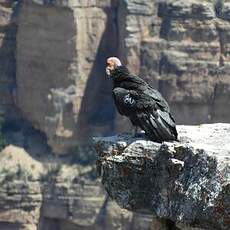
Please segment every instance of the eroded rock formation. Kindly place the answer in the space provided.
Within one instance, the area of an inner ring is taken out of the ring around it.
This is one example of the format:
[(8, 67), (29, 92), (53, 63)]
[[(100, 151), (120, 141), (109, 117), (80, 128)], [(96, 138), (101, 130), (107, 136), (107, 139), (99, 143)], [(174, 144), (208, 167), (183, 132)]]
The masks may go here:
[[(229, 122), (228, 110), (225, 105), (229, 105), (229, 80), (228, 76), (229, 70), (229, 30), (230, 26), (229, 21), (229, 1), (200, 1), (194, 0), (182, 1), (178, 0), (148, 1), (134, 1), (130, 0), (123, 4), (121, 11), (126, 23), (121, 22), (119, 27), (123, 36), (120, 41), (121, 50), (129, 68), (134, 72), (141, 75), (155, 87), (159, 89), (169, 102), (175, 115), (177, 122), (183, 124), (195, 124), (211, 122)], [(217, 7), (216, 2), (222, 2), (222, 7)]]
[(95, 171), (93, 166), (82, 166), (78, 164), (74, 164), (65, 159), (58, 159), (49, 153), (40, 152), (37, 147), (32, 152), (28, 152), (21, 148), (11, 145), (4, 148), (0, 154), (0, 230), (53, 230), (58, 229), (62, 230), (83, 229), (87, 230), (94, 229), (133, 229), (149, 229), (151, 218), (142, 215), (134, 214), (125, 210), (122, 210), (106, 196), (99, 180), (95, 178)]
[[(21, 2), (18, 20), (13, 20), (18, 27), (17, 40), (11, 48), (9, 59), (15, 60), (13, 53), (17, 53), (17, 62), (16, 80), (14, 90), (7, 90), (7, 99), (12, 104), (12, 94), (15, 99), (15, 104), (20, 110), (20, 114), (35, 127), (46, 134), (50, 145), (56, 153), (67, 153), (69, 148), (76, 145), (76, 140), (81, 141), (97, 135), (109, 134), (115, 131), (128, 130), (130, 126), (126, 119), (120, 117), (116, 113), (111, 96), (111, 83), (105, 74), (104, 67), (105, 59), (109, 56), (118, 55), (133, 73), (140, 74), (156, 88), (160, 90), (169, 102), (178, 123), (187, 124), (194, 124), (208, 122), (229, 121), (229, 57), (229, 1), (223, 1), (222, 8), (210, 1), (204, 1), (190, 0), (185, 2), (180, 0), (172, 1), (109, 0), (97, 1), (53, 1), (25, 0), (21, 1), (4, 1), (12, 4)], [(13, 17), (15, 10), (9, 12), (9, 18)], [(9, 73), (7, 79), (14, 74)], [(12, 24), (8, 18), (8, 25)], [(17, 45), (17, 52), (13, 48)]]
[(213, 124), (211, 125), (189, 126), (178, 126), (180, 142), (165, 142), (161, 144), (146, 140), (133, 138), (128, 135), (123, 135), (96, 139), (96, 146), (99, 156), (99, 160), (100, 170), (102, 174), (102, 182), (110, 197), (114, 199), (120, 206), (126, 209), (138, 212), (150, 213), (154, 216), (160, 218), (169, 219), (174, 222), (207, 229), (229, 229), (230, 223), (230, 214), (229, 210), (230, 200), (229, 172), (230, 168), (229, 141), (230, 124)]
[(229, 21), (224, 12), (228, 10), (229, 3), (224, 3), (222, 10), (216, 11), (214, 2), (190, 0), (185, 2), (181, 1), (167, 1), (159, 5), (158, 12), (158, 20), (160, 20), (160, 26), (153, 20), (151, 28), (152, 32), (151, 37), (143, 41), (141, 49), (141, 61), (142, 73), (157, 85), (159, 89), (168, 100), (172, 106), (176, 119), (179, 123), (198, 124), (196, 123), (228, 121), (228, 112), (224, 106), (228, 105), (229, 91), (229, 81), (228, 77), (229, 67)]
[[(12, 165), (11, 152), (21, 155), (31, 155), (37, 161), (37, 156), (32, 154), (39, 152), (44, 158), (38, 170), (42, 169), (51, 152), (56, 154), (77, 153), (74, 149), (79, 143), (96, 135), (106, 135), (116, 131), (127, 130), (131, 127), (126, 119), (116, 114), (111, 95), (111, 83), (105, 75), (104, 68), (105, 59), (109, 56), (118, 55), (132, 72), (139, 74), (161, 91), (169, 102), (178, 123), (190, 124), (203, 122), (222, 121), (229, 122), (229, 41), (230, 2), (226, 0), (219, 5), (214, 5), (210, 1), (132, 0), (0, 0), (0, 123), (3, 115), (7, 123), (3, 125), (4, 136), (14, 147), (0, 157), (10, 154), (1, 165), (6, 166), (7, 181), (2, 180), (1, 195), (0, 229), (34, 229), (37, 225), (53, 230), (56, 226), (66, 230), (66, 225), (70, 229), (80, 228), (93, 229), (100, 222), (99, 226), (106, 226), (110, 229), (128, 226), (140, 228), (139, 224), (146, 227), (145, 217), (134, 214), (134, 219), (130, 213), (123, 211), (109, 203), (104, 210), (104, 195), (100, 194), (98, 200), (94, 196), (99, 187), (93, 180), (84, 188), (93, 190), (88, 196), (96, 202), (88, 204), (88, 197), (84, 200), (85, 205), (78, 201), (83, 197), (85, 189), (76, 194), (75, 189), (80, 190), (78, 182), (62, 182), (71, 178), (69, 174), (63, 176), (60, 183), (52, 180), (54, 190), (51, 191), (46, 177), (30, 177), (35, 173), (32, 166), (19, 162), (22, 166)], [(70, 204), (74, 203), (74, 210), (66, 208)], [(45, 213), (43, 207), (47, 208), (53, 215)], [(86, 217), (86, 223), (81, 222), (82, 216)], [(77, 205), (83, 208), (80, 213)], [(95, 207), (95, 212), (88, 211)], [(102, 215), (99, 215), (98, 210), (102, 210)], [(18, 176), (22, 172), (22, 179)]]
[(15, 59), (16, 45), (17, 23), (18, 8), (17, 4), (12, 3), (12, 1), (1, 1), (0, 4), (0, 67), (0, 117), (5, 115), (13, 117), (13, 115), (15, 112), (15, 107), (13, 106), (14, 102), (14, 98), (16, 91), (16, 86), (15, 82), (16, 74), (16, 57)]
[(55, 152), (61, 153), (65, 153), (69, 146), (76, 145), (76, 141), (81, 139), (91, 132), (91, 128), (99, 122), (98, 128), (98, 132), (107, 132), (112, 129), (112, 123), (106, 120), (108, 115), (113, 111), (111, 101), (109, 95), (109, 88), (110, 82), (105, 78), (104, 69), (104, 61), (108, 52), (116, 54), (116, 28), (114, 20), (115, 7), (113, 1), (32, 1), (23, 1), (19, 19), (19, 27), (17, 37), (17, 106), (19, 106), (24, 116), (32, 122), (34, 126), (46, 133), (49, 143), (53, 148)]

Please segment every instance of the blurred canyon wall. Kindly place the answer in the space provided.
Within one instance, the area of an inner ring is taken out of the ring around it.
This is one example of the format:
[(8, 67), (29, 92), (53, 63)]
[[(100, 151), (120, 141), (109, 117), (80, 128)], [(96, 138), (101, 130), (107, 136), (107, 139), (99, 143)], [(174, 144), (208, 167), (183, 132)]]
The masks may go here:
[(107, 57), (117, 55), (127, 65), (132, 73), (139, 74), (161, 92), (168, 101), (178, 124), (195, 124), (217, 122), (230, 122), (230, 99), (230, 55), (230, 1), (204, 1), (191, 0), (187, 1), (133, 0), (6, 0), (0, 2), (0, 23), (1, 27), (0, 70), (0, 112), (8, 119), (24, 118), (36, 128), (46, 134), (49, 144), (56, 153), (64, 154), (79, 142), (90, 140), (92, 136), (105, 135), (120, 131), (130, 130), (130, 125), (127, 119), (119, 116), (114, 106), (111, 94), (111, 82), (105, 74), (105, 61)]

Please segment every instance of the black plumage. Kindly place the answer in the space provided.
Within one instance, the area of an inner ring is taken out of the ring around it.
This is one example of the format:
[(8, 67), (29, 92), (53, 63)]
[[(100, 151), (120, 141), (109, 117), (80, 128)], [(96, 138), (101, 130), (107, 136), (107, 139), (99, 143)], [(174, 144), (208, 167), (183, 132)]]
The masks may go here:
[(170, 112), (168, 104), (162, 96), (158, 91), (154, 89), (142, 79), (140, 77), (131, 75), (128, 70), (125, 66), (118, 66), (111, 72), (111, 76), (113, 80), (113, 96), (118, 110), (120, 114), (129, 117), (133, 125), (139, 127), (144, 130), (147, 136), (153, 141), (157, 142), (170, 141), (177, 140), (177, 132), (175, 122)]

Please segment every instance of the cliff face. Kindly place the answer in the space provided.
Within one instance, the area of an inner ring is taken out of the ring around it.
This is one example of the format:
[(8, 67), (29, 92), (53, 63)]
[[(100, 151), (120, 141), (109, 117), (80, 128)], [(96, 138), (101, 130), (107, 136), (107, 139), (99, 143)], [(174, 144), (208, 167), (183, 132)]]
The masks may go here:
[(211, 124), (213, 125), (189, 126), (184, 126), (178, 127), (180, 142), (166, 142), (162, 144), (156, 143), (142, 139), (134, 139), (127, 135), (123, 135), (96, 139), (96, 146), (99, 156), (100, 171), (102, 172), (102, 182), (110, 197), (114, 199), (120, 206), (126, 209), (139, 212), (150, 213), (154, 216), (159, 218), (168, 219), (174, 222), (207, 229), (229, 229), (230, 221), (230, 215), (229, 210), (230, 206), (229, 185), (229, 165), (230, 161), (229, 154), (229, 134), (230, 126), (227, 124)]
[[(99, 123), (98, 128), (98, 132), (105, 132), (112, 129), (112, 123), (106, 120), (106, 116), (113, 111), (111, 99), (108, 95), (110, 82), (105, 80), (104, 67), (104, 61), (106, 58), (106, 52), (115, 53), (116, 45), (116, 27), (113, 21), (114, 7), (112, 1), (53, 1), (49, 3), (48, 1), (23, 1), (19, 19), (19, 27), (17, 37), (17, 106), (19, 106), (24, 116), (28, 119), (39, 129), (46, 133), (50, 144), (53, 148), (55, 152), (64, 153), (66, 148), (76, 144), (76, 140), (80, 140), (82, 136), (86, 136), (94, 124), (91, 122)], [(102, 110), (97, 116), (93, 114), (100, 108)], [(99, 122), (105, 118), (104, 122)], [(94, 100), (95, 96), (97, 101)]]
[(229, 21), (229, 1), (216, 1), (223, 3), (222, 7), (211, 1), (199, 1), (195, 0), (183, 1), (133, 1), (131, 0), (122, 5), (122, 15), (126, 22), (120, 20), (119, 27), (123, 36), (121, 39), (121, 51), (130, 69), (142, 76), (161, 91), (172, 107), (177, 122), (184, 124), (193, 124), (209, 122), (218, 122), (222, 121), (229, 122), (228, 110), (229, 100), (229, 80), (228, 76), (229, 70), (229, 30), (230, 26)]
[(221, 121), (228, 122), (229, 118), (229, 47), (229, 2), (225, 1), (222, 8), (209, 1), (155, 1), (151, 0), (145, 1), (134, 0), (118, 1), (114, 0), (92, 1), (34, 1), (24, 0), (21, 5), (20, 14), (18, 21), (17, 44), (17, 79), (16, 104), (23, 116), (37, 128), (47, 135), (49, 143), (56, 153), (66, 153), (70, 147), (76, 145), (76, 140), (81, 141), (96, 135), (107, 134), (115, 131), (128, 130), (130, 126), (126, 119), (117, 115), (111, 96), (111, 82), (105, 75), (104, 67), (106, 57), (114, 55), (119, 55), (133, 73), (140, 74), (156, 88), (160, 90), (169, 102), (175, 115), (177, 123), (190, 124)]
[(16, 44), (17, 22), (17, 16), (18, 10), (16, 5), (10, 1), (1, 1), (0, 4), (0, 62), (0, 99), (1, 97), (0, 104), (0, 116), (7, 114), (9, 117), (15, 109), (13, 106), (14, 101), (12, 96), (15, 95), (15, 87), (16, 87), (15, 83), (16, 73), (15, 74), (16, 68), (16, 60), (15, 56), (16, 48)]
[(120, 208), (109, 199), (105, 194), (98, 179), (93, 179), (95, 176), (94, 167), (90, 166), (84, 167), (78, 164), (72, 164), (65, 159), (57, 159), (46, 151), (46, 156), (37, 149), (32, 151), (26, 151), (22, 148), (16, 147), (11, 145), (5, 148), (0, 155), (0, 182), (1, 186), (0, 191), (0, 229), (5, 230), (53, 230), (58, 229), (62, 230), (83, 229), (87, 230), (98, 229), (109, 229), (113, 230), (118, 229), (149, 229), (151, 218), (142, 215), (134, 214)]
[[(229, 36), (230, 2), (225, 0), (223, 7), (214, 6), (210, 1), (118, 0), (0, 0), (0, 122), (3, 115), (7, 123), (3, 127), (4, 134), (9, 143), (19, 147), (36, 161), (38, 157), (34, 152), (44, 157), (40, 162), (38, 171), (48, 167), (56, 167), (55, 159), (51, 157), (55, 164), (51, 166), (46, 165), (51, 153), (59, 154), (74, 153), (80, 155), (74, 147), (80, 143), (94, 136), (110, 134), (117, 131), (129, 131), (130, 125), (126, 119), (117, 114), (111, 95), (111, 81), (106, 77), (104, 69), (106, 57), (118, 55), (133, 73), (140, 74), (164, 95), (169, 102), (178, 123), (190, 124), (203, 122), (222, 121), (229, 122), (229, 58)], [(35, 173), (32, 166), (26, 171), (29, 176), (17, 177), (26, 166), (22, 165), (19, 171), (5, 171), (8, 179), (2, 181), (1, 194), (0, 229), (34, 229), (40, 225), (42, 230), (59, 228), (64, 229), (93, 229), (105, 226), (109, 229), (126, 228), (148, 228), (149, 218), (123, 211), (106, 200), (97, 181), (89, 180), (83, 190), (78, 177), (75, 182), (67, 180), (72, 176), (68, 174), (62, 177), (61, 182), (52, 181), (45, 176), (33, 179), (30, 175)], [(11, 156), (2, 164), (18, 170), (18, 164), (11, 166)], [(8, 152), (18, 153), (18, 149), (15, 147)], [(83, 205), (80, 200), (87, 194)], [(78, 175), (69, 165), (71, 173)], [(88, 170), (80, 166), (80, 171)], [(94, 197), (98, 191), (99, 199)], [(60, 163), (65, 165), (65, 159)], [(52, 189), (48, 186), (52, 182)], [(22, 186), (26, 182), (26, 189)], [(92, 188), (92, 193), (88, 192)]]
[(158, 13), (160, 23), (160, 27), (156, 25), (154, 19), (151, 27), (152, 33), (150, 38), (143, 41), (141, 49), (142, 71), (143, 75), (146, 74), (149, 78), (154, 80), (159, 89), (168, 100), (172, 106), (176, 119), (180, 123), (189, 123), (187, 124), (210, 122), (229, 121), (228, 109), (229, 87), (230, 84), (228, 76), (229, 70), (229, 19), (224, 12), (228, 11), (228, 7), (229, 3), (225, 3), (222, 10), (215, 7), (214, 2), (200, 1), (170, 1), (159, 4)]

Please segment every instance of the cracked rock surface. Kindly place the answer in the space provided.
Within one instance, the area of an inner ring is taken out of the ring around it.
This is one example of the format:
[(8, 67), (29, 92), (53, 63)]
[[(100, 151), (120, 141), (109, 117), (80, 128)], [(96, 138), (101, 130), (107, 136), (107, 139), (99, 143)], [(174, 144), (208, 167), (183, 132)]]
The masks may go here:
[(127, 134), (124, 134), (111, 137), (98, 138), (95, 140), (97, 149), (99, 156), (98, 164), (102, 177), (102, 182), (110, 197), (114, 199), (120, 206), (126, 209), (139, 212), (150, 213), (156, 217), (169, 219), (177, 223), (181, 223), (191, 226), (209, 229), (229, 229), (230, 225), (230, 165), (230, 124), (208, 124), (210, 125), (190, 126), (178, 126), (180, 142), (165, 142), (161, 144), (146, 140), (145, 138), (134, 138)]

